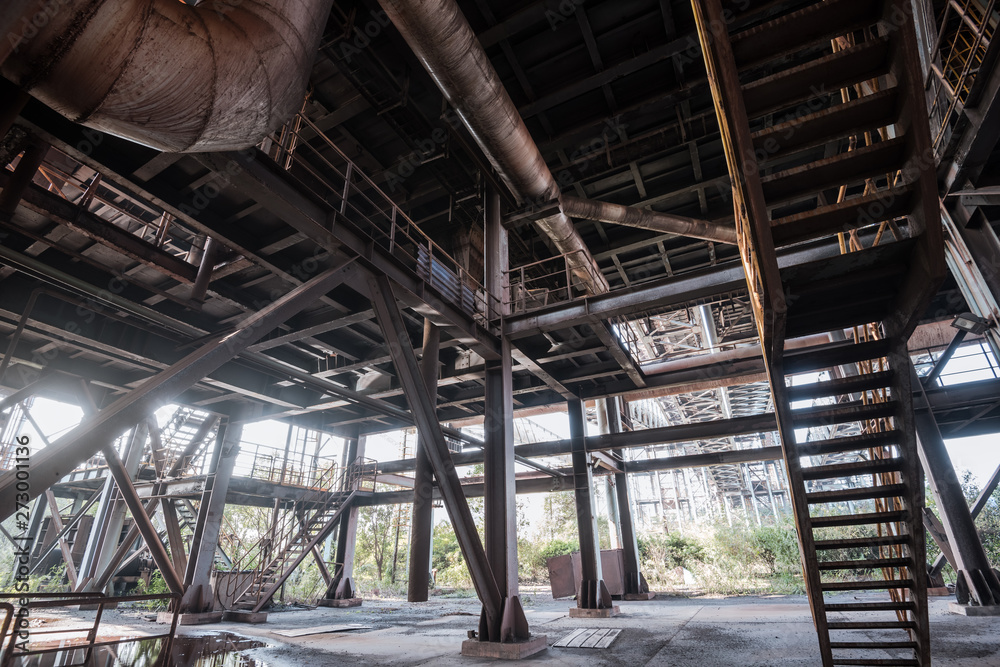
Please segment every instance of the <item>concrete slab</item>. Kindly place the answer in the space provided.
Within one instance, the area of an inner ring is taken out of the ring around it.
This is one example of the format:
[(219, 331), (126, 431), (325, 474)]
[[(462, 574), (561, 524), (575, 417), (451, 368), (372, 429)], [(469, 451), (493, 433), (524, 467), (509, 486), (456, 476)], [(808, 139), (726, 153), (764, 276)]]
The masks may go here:
[(989, 606), (983, 606), (963, 605), (956, 602), (949, 603), (949, 611), (954, 614), (973, 617), (996, 616), (1000, 616), (1000, 606), (993, 605)]
[(484, 642), (472, 639), (465, 640), (462, 644), (461, 652), (462, 656), (506, 660), (520, 660), (542, 652), (547, 649), (547, 635), (536, 635), (526, 641), (510, 643)]
[[(222, 621), (224, 612), (208, 612), (206, 613), (183, 613), (178, 615), (178, 625), (197, 625), (218, 623)], [(171, 612), (159, 612), (157, 615), (157, 623), (170, 625), (174, 616)]]
[(333, 608), (349, 608), (362, 606), (363, 599), (359, 598), (351, 598), (349, 599), (322, 599), (318, 601), (317, 606)]
[(223, 621), (236, 623), (259, 624), (266, 622), (268, 616), (267, 612), (255, 612), (240, 610), (230, 610), (223, 613)]
[(569, 609), (569, 618), (610, 618), (620, 613), (620, 608), (617, 604), (610, 608), (596, 609), (587, 609), (575, 607)]

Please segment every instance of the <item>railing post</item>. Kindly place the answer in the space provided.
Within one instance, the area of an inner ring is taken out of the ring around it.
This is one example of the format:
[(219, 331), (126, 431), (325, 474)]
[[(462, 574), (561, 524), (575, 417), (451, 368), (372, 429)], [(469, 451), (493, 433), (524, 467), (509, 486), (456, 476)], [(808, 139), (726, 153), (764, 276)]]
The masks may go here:
[(395, 243), (397, 209), (394, 204), (392, 207), (391, 219), (390, 236), (389, 251), (391, 255), (394, 251)]

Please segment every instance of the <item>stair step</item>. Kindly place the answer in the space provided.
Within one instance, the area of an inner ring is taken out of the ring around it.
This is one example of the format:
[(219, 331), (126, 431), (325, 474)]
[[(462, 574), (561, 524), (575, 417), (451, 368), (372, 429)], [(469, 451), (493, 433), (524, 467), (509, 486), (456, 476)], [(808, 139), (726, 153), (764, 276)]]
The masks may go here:
[(832, 396), (854, 394), (866, 391), (885, 388), (891, 386), (895, 373), (891, 370), (835, 379), (788, 387), (786, 389), (786, 395), (791, 402)]
[(837, 621), (828, 623), (828, 627), (832, 630), (839, 629), (912, 629), (916, 627), (915, 623), (911, 621)]
[(813, 347), (786, 351), (784, 355), (784, 371), (786, 375), (810, 372), (847, 364), (874, 359), (887, 356), (891, 349), (892, 340), (887, 339), (857, 343), (848, 341)]
[(904, 164), (908, 141), (906, 137), (897, 137), (868, 146), (864, 146), (852, 151), (843, 152), (834, 156), (772, 174), (761, 178), (763, 193), (769, 207), (779, 203), (812, 196), (825, 190), (839, 187), (846, 184), (858, 184), (869, 178), (881, 177), (898, 171)]
[(844, 650), (853, 649), (888, 650), (897, 650), (916, 649), (920, 646), (916, 642), (904, 641), (892, 642), (894, 641), (883, 641), (881, 642), (831, 642), (831, 648)]
[(909, 579), (899, 579), (895, 580), (853, 581), (821, 582), (822, 591), (876, 590), (897, 589), (912, 589), (915, 583)]
[(904, 495), (906, 488), (904, 484), (893, 484), (867, 487), (843, 489), (808, 493), (804, 495), (808, 504), (813, 504), (866, 500), (868, 499), (898, 497)]
[(865, 196), (848, 199), (842, 202), (819, 207), (813, 210), (773, 220), (771, 224), (775, 245), (779, 247), (825, 237), (888, 220), (906, 216), (912, 213), (917, 201), (915, 186), (903, 185), (889, 190), (883, 190)]
[(904, 460), (897, 458), (866, 460), (847, 463), (802, 468), (802, 479), (809, 480), (830, 479), (855, 476), (859, 475), (876, 474), (899, 471), (903, 468)]
[(890, 55), (889, 41), (884, 38), (878, 38), (755, 81), (742, 86), (748, 118), (755, 118), (773, 110), (781, 109), (823, 93), (832, 94), (843, 88), (887, 73), (890, 65)]
[(833, 665), (848, 665), (852, 666), (861, 665), (884, 666), (911, 667), (919, 667), (920, 663), (917, 659), (885, 658), (835, 658), (833, 660)]
[(866, 404), (860, 401), (795, 409), (790, 412), (793, 423), (796, 428), (805, 428), (864, 421), (895, 416), (898, 409), (898, 404), (891, 400), (886, 402)]
[(916, 609), (915, 604), (911, 601), (880, 601), (878, 602), (824, 603), (824, 609), (828, 612), (850, 612), (913, 611)]
[(769, 159), (792, 151), (813, 147), (844, 137), (891, 125), (896, 118), (899, 105), (898, 91), (895, 87), (832, 106), (804, 116), (798, 116), (754, 132), (751, 136), (755, 148)]
[(893, 535), (872, 537), (856, 538), (848, 538), (828, 540), (818, 540), (814, 542), (815, 550), (829, 550), (886, 546), (910, 544), (910, 536), (905, 535)]
[(893, 510), (895, 511), (870, 513), (810, 517), (810, 523), (814, 529), (831, 527), (869, 525), (883, 523), (898, 523), (905, 522), (909, 517), (909, 512), (905, 510)]
[(908, 558), (883, 558), (881, 559), (867, 559), (830, 561), (818, 562), (817, 568), (824, 571), (870, 569), (895, 568), (908, 567), (912, 566), (912, 560)]
[(877, 21), (881, 13), (880, 3), (863, 0), (834, 0), (830, 2), (819, 3), (756, 26), (733, 36), (732, 45), (735, 59), (741, 68), (768, 60), (800, 49), (813, 43), (822, 42), (867, 26)]
[(817, 456), (858, 451), (889, 446), (898, 443), (902, 434), (895, 429), (882, 432), (865, 434), (799, 443), (795, 445), (797, 452), (800, 456)]

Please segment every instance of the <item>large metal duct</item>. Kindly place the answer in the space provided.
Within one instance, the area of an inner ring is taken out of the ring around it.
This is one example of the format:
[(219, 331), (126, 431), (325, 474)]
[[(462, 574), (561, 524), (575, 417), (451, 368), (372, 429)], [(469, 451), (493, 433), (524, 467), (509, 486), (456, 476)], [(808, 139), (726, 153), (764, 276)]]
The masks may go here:
[(229, 150), (252, 146), (300, 109), (310, 68), (333, 0), (217, 0), (196, 6), (175, 0), (51, 0), (31, 5), (27, 14), (14, 24), (17, 43), (0, 68), (4, 76), (73, 121), (165, 151), (182, 152)]
[(735, 226), (716, 224), (703, 220), (610, 203), (563, 195), (560, 201), (562, 211), (568, 216), (650, 230), (663, 233), (670, 233), (722, 243), (737, 245), (737, 236)]
[[(560, 190), (517, 110), (470, 26), (454, 0), (379, 0), (381, 5), (457, 113), (497, 172), (518, 199), (541, 207), (559, 198)], [(534, 223), (560, 254), (566, 254), (575, 277), (593, 293), (607, 292), (609, 287), (600, 270), (569, 217), (560, 212)]]

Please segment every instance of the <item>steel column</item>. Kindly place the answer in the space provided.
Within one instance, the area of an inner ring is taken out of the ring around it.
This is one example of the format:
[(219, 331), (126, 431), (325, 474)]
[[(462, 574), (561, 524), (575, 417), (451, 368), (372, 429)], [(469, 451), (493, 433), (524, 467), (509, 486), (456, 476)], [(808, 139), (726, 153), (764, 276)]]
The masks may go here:
[[(359, 509), (356, 503), (351, 503), (346, 513), (341, 516), (338, 531), (336, 557), (336, 563), (341, 565), (340, 570), (336, 572), (332, 582), (328, 588), (326, 598), (331, 599), (353, 599), (355, 595), (353, 579), (353, 570), (356, 542), (356, 535)], [(347, 440), (347, 448), (346, 467), (354, 465), (358, 459), (364, 457), (365, 447), (365, 436), (355, 435)]]
[(370, 296), (377, 319), (390, 349), (400, 382), (403, 387), (419, 431), (430, 434), (428, 451), (437, 482), (476, 590), (483, 606), (490, 637), (479, 637), (484, 640), (499, 640), (503, 601), (499, 589), (490, 569), (488, 561), (460, 481), (431, 402), (422, 383), (416, 357), (389, 281), (385, 276), (376, 276), (369, 282)]
[[(125, 518), (125, 507), (118, 495), (117, 485), (114, 476), (108, 475), (105, 482), (98, 510), (81, 564), (80, 573), (79, 590), (85, 591), (94, 590), (91, 585), (91, 580), (109, 564), (120, 540)], [(144, 419), (134, 429), (123, 449), (126, 470), (130, 479), (135, 480), (144, 451), (148, 432), (148, 425)]]
[[(918, 439), (920, 460), (935, 497), (948, 540), (954, 554), (954, 566), (958, 574), (958, 585), (956, 592), (959, 602), (985, 606), (1000, 605), (1000, 581), (992, 568), (979, 537), (965, 497), (933, 414), (930, 410), (925, 394), (921, 391), (919, 400), (915, 401), (914, 420)], [(921, 384), (915, 379), (913, 385), (918, 388)]]
[[(640, 558), (628, 485), (627, 473), (614, 473), (615, 489), (617, 497), (617, 517), (620, 530), (625, 580), (623, 594), (641, 596), (649, 593), (648, 585), (641, 572)], [(608, 426), (611, 433), (621, 433), (621, 419), (618, 398), (610, 398), (604, 400), (608, 417)]]
[[(1000, 466), (998, 466), (989, 480), (980, 492), (976, 500), (970, 508), (970, 514), (973, 520), (975, 520), (989, 501), (1000, 482)], [(935, 560), (932, 566), (929, 570), (929, 574), (932, 578), (938, 575), (946, 562), (946, 557), (944, 553), (940, 553)]]
[(572, 458), (574, 477), (574, 487), (582, 572), (580, 588), (577, 595), (577, 607), (587, 609), (600, 609), (612, 607), (611, 596), (603, 580), (600, 555), (600, 547), (596, 516), (593, 509), (593, 487), (592, 470), (586, 448), (586, 427), (584, 405), (581, 400), (575, 399), (567, 402), (572, 448)]
[[(428, 437), (418, 432), (415, 456), (416, 460), (409, 552), (409, 572), (407, 596), (409, 602), (423, 602), (428, 600), (429, 590), (431, 554), (433, 534), (433, 474), (427, 452), (429, 446)], [(421, 366), (421, 373), (429, 395), (437, 397), (440, 332), (430, 319), (425, 319), (424, 326)]]
[[(243, 351), (271, 330), (315, 302), (343, 280), (345, 266), (341, 265), (326, 271), (262, 309), (245, 317), (233, 332), (215, 338), (162, 372), (152, 377), (108, 407), (86, 419), (74, 430), (33, 457), (32, 480), (32, 498), (54, 484), (76, 466), (126, 429), (144, 419), (154, 411)], [(16, 482), (15, 471), (8, 471), (0, 477), (0, 519), (7, 518), (15, 506)]]
[(211, 612), (214, 602), (211, 592), (211, 577), (218, 545), (228, 489), (237, 456), (242, 435), (242, 424), (233, 423), (233, 414), (230, 419), (222, 421), (219, 426), (208, 476), (198, 510), (195, 530), (190, 549), (190, 556), (184, 579), (185, 592), (181, 602), (181, 611), (187, 613)]

